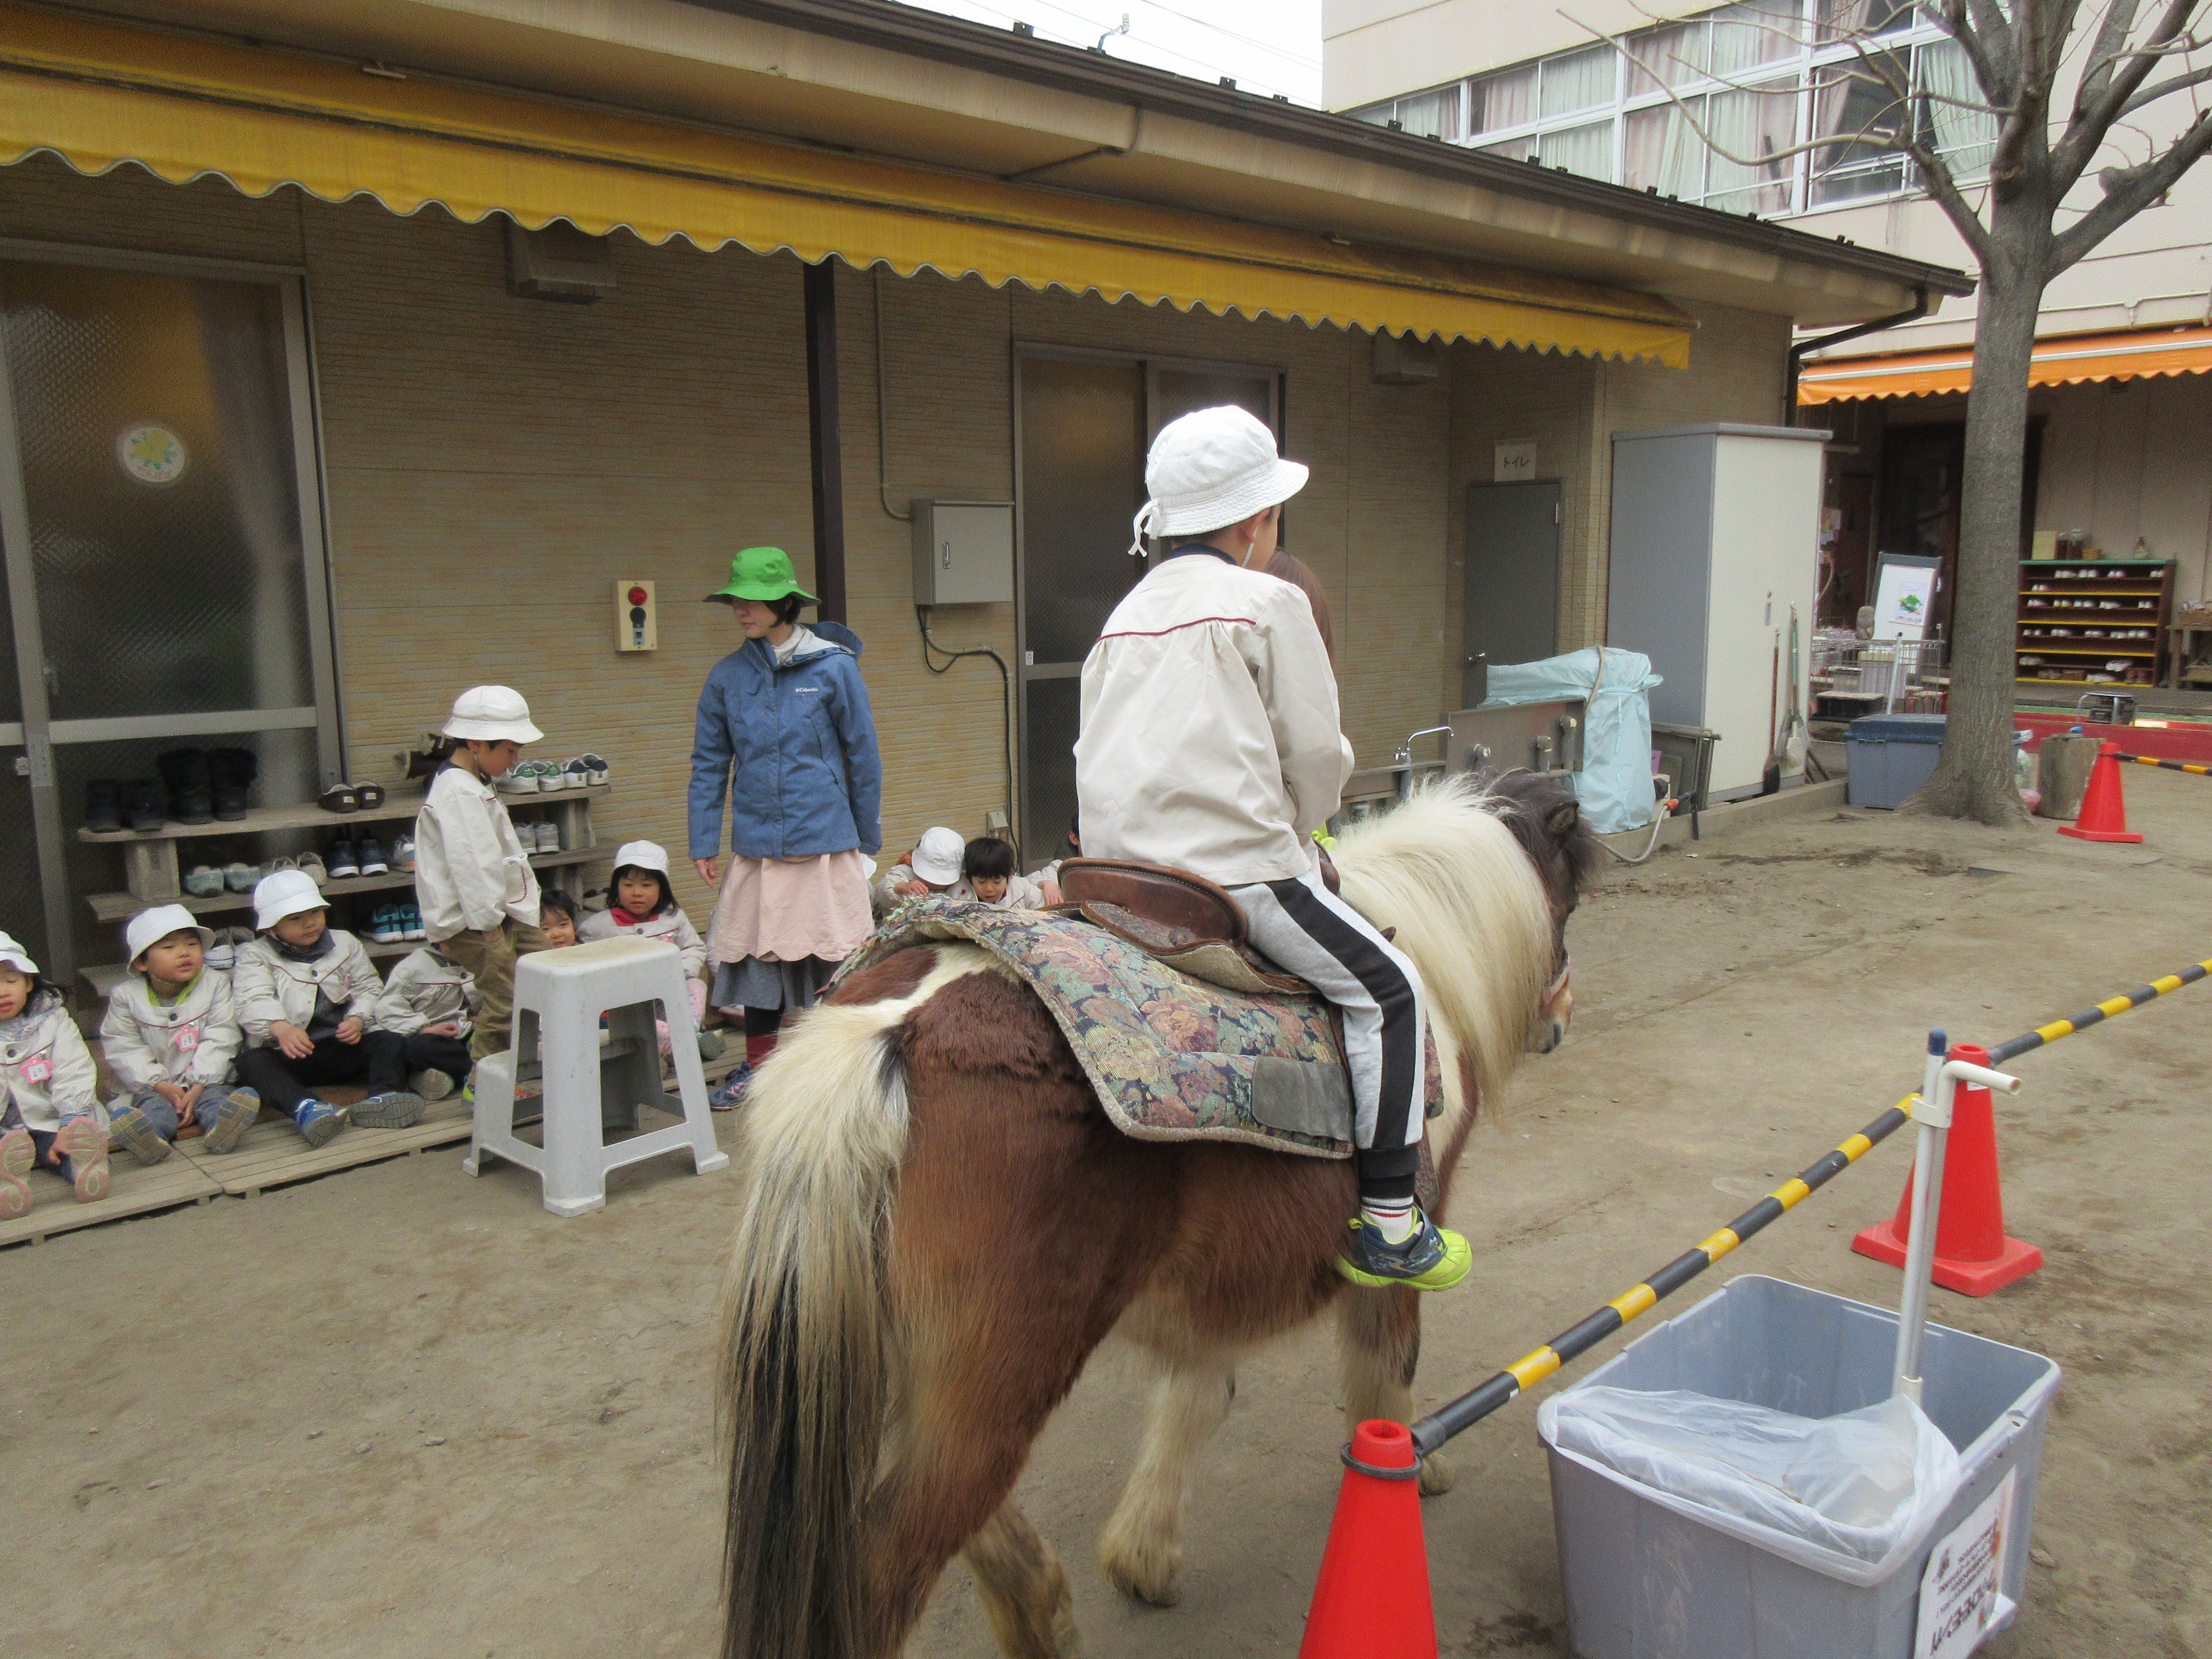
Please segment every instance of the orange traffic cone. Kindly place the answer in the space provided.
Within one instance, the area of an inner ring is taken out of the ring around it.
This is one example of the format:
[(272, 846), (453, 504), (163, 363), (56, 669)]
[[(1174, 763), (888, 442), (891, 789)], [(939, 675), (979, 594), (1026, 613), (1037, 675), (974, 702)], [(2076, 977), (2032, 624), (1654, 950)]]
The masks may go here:
[(1435, 1659), (1437, 1648), (1416, 1481), (1417, 1466), (1409, 1430), (1396, 1422), (1369, 1419), (1356, 1429), (1299, 1653), (1301, 1659)]
[[(1984, 1296), (2039, 1268), (2043, 1259), (2038, 1248), (2005, 1236), (1991, 1096), (1985, 1087), (1960, 1082), (1954, 1095), (1953, 1121), (1945, 1152), (1942, 1190), (1936, 1197), (1937, 1228), (1932, 1275), (1934, 1284), (1972, 1296)], [(1852, 1241), (1853, 1251), (1901, 1267), (1910, 1236), (1912, 1180), (1909, 1171), (1904, 1194), (1893, 1219), (1862, 1231)], [(1951, 1057), (1986, 1067), (1991, 1063), (1986, 1049), (1962, 1044), (1951, 1051)]]
[(2106, 743), (2100, 747), (2076, 823), (2059, 826), (2058, 834), (2094, 842), (2141, 843), (2144, 837), (2127, 830), (2118, 745)]

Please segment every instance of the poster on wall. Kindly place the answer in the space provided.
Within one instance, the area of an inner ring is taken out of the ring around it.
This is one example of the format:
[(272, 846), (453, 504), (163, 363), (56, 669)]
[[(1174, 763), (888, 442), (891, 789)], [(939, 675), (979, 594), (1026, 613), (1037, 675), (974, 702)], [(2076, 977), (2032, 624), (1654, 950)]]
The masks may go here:
[(1874, 609), (1873, 638), (1918, 641), (1925, 637), (1932, 613), (1942, 561), (1936, 558), (1885, 553), (1879, 555)]

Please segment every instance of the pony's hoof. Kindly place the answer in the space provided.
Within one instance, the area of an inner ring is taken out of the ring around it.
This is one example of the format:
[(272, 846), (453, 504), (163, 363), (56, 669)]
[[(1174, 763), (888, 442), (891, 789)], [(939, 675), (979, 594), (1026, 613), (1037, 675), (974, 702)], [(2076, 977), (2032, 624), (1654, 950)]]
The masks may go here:
[(1419, 1495), (1424, 1498), (1437, 1497), (1452, 1491), (1455, 1478), (1450, 1465), (1439, 1452), (1430, 1454), (1424, 1461), (1416, 1483)]
[(1180, 1549), (1154, 1552), (1138, 1548), (1116, 1548), (1110, 1546), (1102, 1553), (1102, 1565), (1110, 1581), (1124, 1594), (1156, 1607), (1169, 1607), (1179, 1604), (1182, 1592), (1176, 1582), (1180, 1570)]

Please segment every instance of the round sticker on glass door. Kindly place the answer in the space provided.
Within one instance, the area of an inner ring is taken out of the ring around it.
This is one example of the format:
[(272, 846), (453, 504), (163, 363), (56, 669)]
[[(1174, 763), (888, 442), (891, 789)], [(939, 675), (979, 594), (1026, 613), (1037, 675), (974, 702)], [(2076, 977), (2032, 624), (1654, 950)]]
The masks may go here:
[(117, 456), (125, 471), (135, 481), (153, 486), (173, 483), (183, 477), (189, 465), (189, 454), (182, 440), (168, 428), (157, 424), (141, 424), (126, 428), (117, 440)]

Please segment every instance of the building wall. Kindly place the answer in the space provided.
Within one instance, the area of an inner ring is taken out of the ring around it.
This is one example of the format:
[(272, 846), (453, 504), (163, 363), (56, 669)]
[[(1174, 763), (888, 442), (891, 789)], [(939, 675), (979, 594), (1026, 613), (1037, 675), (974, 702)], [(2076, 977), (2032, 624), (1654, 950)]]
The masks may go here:
[(2187, 602), (2212, 598), (2212, 468), (2206, 467), (2207, 444), (2212, 444), (2212, 375), (2191, 375), (2050, 388), (2035, 394), (2034, 407), (2045, 415), (2037, 509), (2037, 527), (2060, 532), (2080, 528), (2110, 556), (2130, 556), (2140, 538), (2151, 556), (2176, 559), (2176, 598)]
[[(1643, 8), (1633, 0), (1594, 0), (1567, 9), (1494, 0), (1322, 0), (1323, 106), (1338, 112), (1595, 40), (1590, 28), (1616, 34), (1649, 25), (1663, 10)], [(1706, 8), (1663, 9), (1664, 15), (1692, 15)]]

